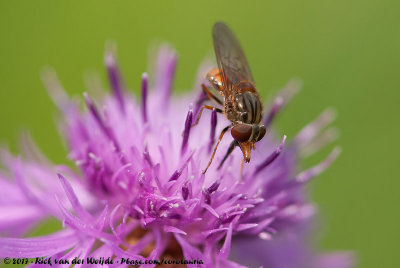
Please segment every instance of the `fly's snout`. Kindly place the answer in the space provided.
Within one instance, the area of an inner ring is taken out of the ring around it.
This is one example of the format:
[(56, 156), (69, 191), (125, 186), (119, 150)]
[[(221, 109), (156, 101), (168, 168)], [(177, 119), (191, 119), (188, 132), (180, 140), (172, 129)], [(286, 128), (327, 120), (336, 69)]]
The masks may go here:
[(239, 143), (240, 148), (243, 154), (243, 156), (244, 162), (249, 163), (251, 158), (251, 151), (254, 147), (254, 143), (252, 142), (241, 142), (243, 143)]

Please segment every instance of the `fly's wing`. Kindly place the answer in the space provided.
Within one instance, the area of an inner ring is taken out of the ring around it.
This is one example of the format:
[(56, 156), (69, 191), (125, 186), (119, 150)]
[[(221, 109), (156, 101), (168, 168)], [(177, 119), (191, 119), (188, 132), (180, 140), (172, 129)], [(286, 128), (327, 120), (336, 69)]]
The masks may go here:
[(214, 47), (215, 51), (224, 91), (233, 89), (233, 86), (237, 84), (242, 81), (246, 81), (250, 82), (254, 84), (252, 76), (246, 59), (242, 49), (238, 41), (231, 30), (223, 22), (219, 22), (214, 25), (213, 32)]

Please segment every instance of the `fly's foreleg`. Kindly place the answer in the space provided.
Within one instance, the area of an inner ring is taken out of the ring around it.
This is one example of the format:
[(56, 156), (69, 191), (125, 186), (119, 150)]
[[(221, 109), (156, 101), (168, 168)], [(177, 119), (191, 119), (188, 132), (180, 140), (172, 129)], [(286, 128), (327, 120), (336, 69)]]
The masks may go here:
[(225, 133), (230, 129), (231, 125), (230, 125), (226, 127), (221, 131), (218, 142), (217, 143), (212, 154), (208, 164), (204, 171), (203, 172), (204, 175), (211, 164), (212, 162), (218, 147)]

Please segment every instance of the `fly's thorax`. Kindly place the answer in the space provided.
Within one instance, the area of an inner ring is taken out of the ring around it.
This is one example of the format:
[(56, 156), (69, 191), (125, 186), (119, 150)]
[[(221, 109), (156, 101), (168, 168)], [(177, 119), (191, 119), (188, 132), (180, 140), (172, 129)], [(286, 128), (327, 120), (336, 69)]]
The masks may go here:
[(263, 109), (262, 104), (258, 95), (256, 92), (245, 91), (236, 94), (234, 100), (233, 115), (231, 116), (235, 119), (232, 121), (239, 123), (254, 124), (258, 124), (261, 122)]

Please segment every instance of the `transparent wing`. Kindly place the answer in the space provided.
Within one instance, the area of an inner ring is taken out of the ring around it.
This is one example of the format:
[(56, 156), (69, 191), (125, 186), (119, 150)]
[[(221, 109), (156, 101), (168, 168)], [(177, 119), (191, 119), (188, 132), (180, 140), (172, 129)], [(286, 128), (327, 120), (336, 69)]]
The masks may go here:
[(223, 86), (223, 90), (230, 90), (235, 85), (242, 81), (246, 81), (254, 83), (248, 64), (242, 49), (238, 41), (231, 30), (223, 22), (219, 22), (214, 25), (213, 34), (214, 46), (219, 69)]

